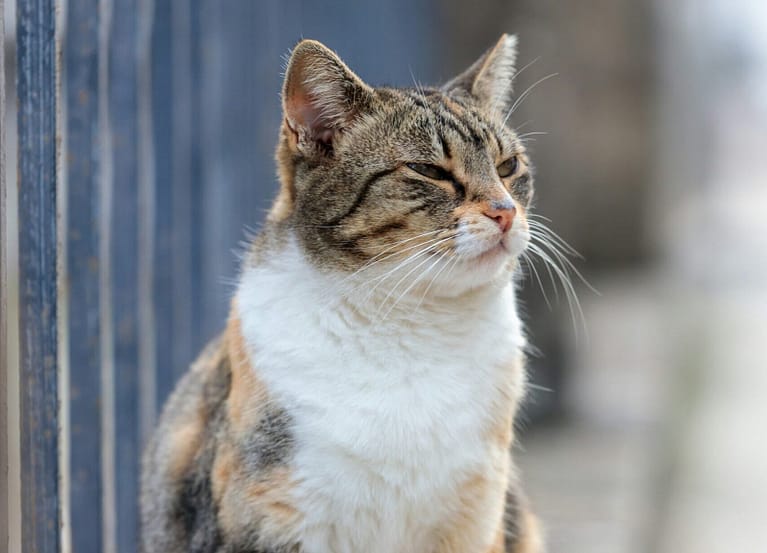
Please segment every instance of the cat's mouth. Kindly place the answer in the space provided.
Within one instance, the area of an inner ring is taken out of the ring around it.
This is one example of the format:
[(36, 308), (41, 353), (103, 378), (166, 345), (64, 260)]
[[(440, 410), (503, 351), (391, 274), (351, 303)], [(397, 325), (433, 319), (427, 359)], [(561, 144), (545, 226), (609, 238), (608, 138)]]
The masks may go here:
[(499, 235), (495, 240), (483, 240), (484, 243), (475, 245), (475, 254), (468, 256), (467, 264), (475, 268), (490, 269), (495, 268), (504, 263), (510, 258), (520, 254), (525, 248), (527, 241), (526, 233), (512, 230), (510, 232)]
[(466, 264), (471, 270), (493, 271), (497, 269), (511, 257), (511, 252), (503, 236), (494, 243), (482, 249), (472, 256), (466, 259)]

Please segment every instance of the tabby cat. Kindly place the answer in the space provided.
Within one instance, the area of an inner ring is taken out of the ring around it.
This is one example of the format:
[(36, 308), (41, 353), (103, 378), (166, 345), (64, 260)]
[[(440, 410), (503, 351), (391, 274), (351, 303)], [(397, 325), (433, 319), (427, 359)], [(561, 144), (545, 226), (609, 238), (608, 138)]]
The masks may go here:
[(284, 114), (276, 155), (281, 187), (266, 224), (247, 250), (226, 330), (205, 349), (170, 398), (144, 458), (141, 501), (144, 553), (532, 553), (541, 551), (539, 534), (520, 489), (510, 454), (515, 413), (525, 388), (524, 337), (516, 309), (513, 277), (530, 236), (527, 213), (532, 193), (531, 165), (522, 143), (507, 123), (516, 53), (516, 37), (505, 35), (464, 73), (439, 88), (374, 88), (363, 82), (332, 51), (316, 41), (304, 40), (294, 48), (287, 67), (282, 96)]

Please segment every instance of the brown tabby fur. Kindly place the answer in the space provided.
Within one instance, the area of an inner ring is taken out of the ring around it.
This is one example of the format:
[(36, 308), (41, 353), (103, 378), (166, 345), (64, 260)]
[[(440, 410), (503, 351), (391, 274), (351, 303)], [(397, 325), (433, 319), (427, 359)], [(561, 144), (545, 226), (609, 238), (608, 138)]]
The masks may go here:
[[(514, 40), (506, 35), (469, 70), (440, 89), (371, 88), (358, 79), (334, 54), (315, 41), (302, 41), (293, 51), (283, 92), (285, 114), (276, 151), (281, 187), (264, 231), (255, 241), (245, 263), (257, 265), (282, 248), (288, 236), (295, 235), (312, 263), (324, 270), (356, 271), (389, 244), (437, 229), (453, 229), (459, 217), (478, 216), (501, 200), (495, 166), (511, 156), (518, 157), (518, 170), (503, 182), (514, 198), (518, 218), (524, 216), (532, 194), (531, 165), (519, 140), (503, 119), (508, 108), (513, 59), (498, 60), (501, 56), (513, 57)], [(303, 515), (291, 501), (291, 459), (295, 449), (290, 412), (271, 397), (246, 351), (237, 311), (234, 307), (225, 332), (207, 346), (168, 400), (157, 429), (145, 455), (142, 482), (143, 549), (145, 553), (303, 553), (298, 528)], [(432, 549), (423, 553), (537, 553), (542, 550), (537, 525), (514, 478), (508, 454), (499, 466), (500, 479), (479, 473), (456, 491), (460, 510), (435, 535)], [(470, 528), (487, 512), (507, 512), (491, 550), (481, 550), (467, 541)], [(516, 397), (500, 410), (494, 428), (487, 428), (487, 440), (497, 443), (500, 451), (511, 450)], [(407, 160), (438, 164), (451, 174), (451, 180), (430, 181), (404, 167)], [(522, 357), (510, 361), (512, 371), (523, 371)], [(496, 482), (509, 482), (505, 494)]]

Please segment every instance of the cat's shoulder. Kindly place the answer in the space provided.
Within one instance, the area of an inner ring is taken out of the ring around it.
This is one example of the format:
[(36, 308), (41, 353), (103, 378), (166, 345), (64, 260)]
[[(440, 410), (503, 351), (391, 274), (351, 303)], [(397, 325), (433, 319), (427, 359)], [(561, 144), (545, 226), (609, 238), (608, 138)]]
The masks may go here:
[(265, 543), (282, 543), (291, 536), (299, 515), (291, 505), (290, 492), (294, 483), (288, 464), (294, 450), (290, 414), (270, 397), (246, 353), (239, 319), (234, 315), (229, 321), (225, 331), (206, 347), (181, 380), (166, 405), (156, 433), (146, 455), (143, 488), (146, 513), (156, 513), (156, 517), (144, 518), (145, 527), (162, 529), (155, 533), (165, 539), (175, 534), (175, 543), (236, 544), (251, 547)]

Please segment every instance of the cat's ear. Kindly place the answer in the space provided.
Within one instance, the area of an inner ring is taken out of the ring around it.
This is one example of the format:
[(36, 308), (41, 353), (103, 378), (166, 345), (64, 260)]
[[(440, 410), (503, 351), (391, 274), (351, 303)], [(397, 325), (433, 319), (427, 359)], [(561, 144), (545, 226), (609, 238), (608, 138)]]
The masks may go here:
[(512, 96), (512, 83), (515, 72), (515, 68), (517, 53), (517, 39), (515, 35), (504, 34), (496, 44), (484, 54), (465, 71), (447, 83), (442, 87), (443, 91), (449, 94), (454, 92), (468, 94), (474, 98), (482, 108), (490, 112), (501, 113), (505, 114), (511, 104)]
[(334, 139), (352, 124), (357, 116), (370, 105), (373, 89), (367, 85), (344, 64), (336, 54), (319, 42), (312, 40), (303, 40), (293, 50), (288, 63), (283, 87), (282, 98), (285, 122), (294, 136), (298, 148), (315, 148), (319, 145), (322, 151), (332, 150)]

